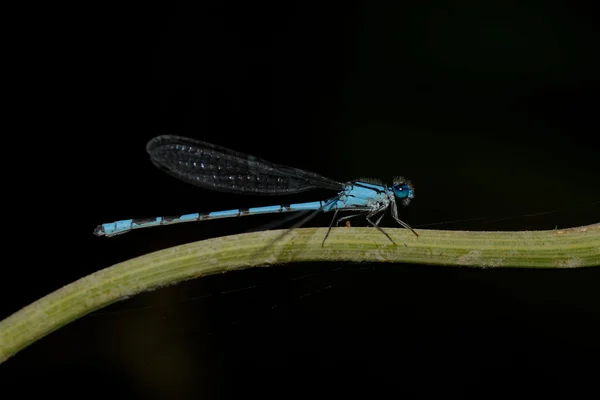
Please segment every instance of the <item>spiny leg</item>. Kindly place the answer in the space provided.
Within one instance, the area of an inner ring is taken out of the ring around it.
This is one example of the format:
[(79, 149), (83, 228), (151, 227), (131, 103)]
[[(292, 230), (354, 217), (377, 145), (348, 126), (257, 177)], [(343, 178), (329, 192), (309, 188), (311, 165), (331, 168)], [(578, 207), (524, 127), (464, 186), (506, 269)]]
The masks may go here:
[(322, 243), (322, 248), (324, 245), (325, 241), (329, 235), (332, 228), (332, 225), (335, 220), (336, 222), (336, 227), (340, 225), (338, 224), (341, 222), (360, 215), (364, 215), (364, 213), (355, 214), (348, 216), (346, 216), (336, 220), (336, 217), (339, 210), (340, 209), (336, 208), (333, 218), (329, 226), (329, 228), (325, 237)]
[(385, 209), (384, 212), (381, 213), (381, 215), (376, 222), (376, 224), (378, 227), (381, 220), (385, 214)]
[(336, 227), (340, 225), (338, 224), (341, 222), (360, 215), (364, 215), (364, 213), (365, 212), (371, 209), (367, 208), (354, 208), (358, 210), (363, 210), (363, 213), (355, 214), (343, 217), (336, 220), (337, 212), (338, 214), (339, 209), (336, 209), (335, 212), (334, 216), (328, 230), (326, 235), (322, 243), (322, 248), (324, 245), (325, 241), (329, 235), (332, 228), (333, 221), (336, 221)]
[(328, 228), (328, 230), (322, 242), (322, 247), (323, 247), (325, 242), (329, 235), (332, 228), (333, 223), (336, 219), (339, 209), (337, 208), (336, 208), (332, 219)]
[(371, 212), (366, 216), (366, 220), (374, 227), (376, 228), (382, 233), (395, 245), (397, 245), (396, 244), (390, 236), (380, 227), (372, 221), (371, 221), (370, 217), (371, 217), (382, 211), (385, 211), (385, 209), (383, 210), (379, 209)]
[(381, 209), (373, 210), (372, 212), (368, 214), (369, 219), (370, 218), (378, 214), (378, 213), (382, 213), (381, 214), (377, 220), (373, 225), (374, 226), (379, 226), (379, 224), (385, 213), (386, 208)]
[(337, 220), (336, 226), (339, 226), (339, 222), (340, 223), (343, 221), (345, 221), (358, 216), (364, 215), (365, 214), (364, 212), (362, 213), (354, 214), (347, 216), (341, 218)]
[(405, 228), (411, 230), (418, 238), (419, 236), (415, 230), (406, 223), (399, 219), (398, 212), (395, 203), (392, 205), (392, 209), (391, 212), (392, 216), (395, 220), (398, 223)]
[(419, 234), (411, 227), (398, 218), (394, 218), (396, 221), (397, 222), (405, 228), (410, 230), (412, 232), (418, 237), (419, 237)]

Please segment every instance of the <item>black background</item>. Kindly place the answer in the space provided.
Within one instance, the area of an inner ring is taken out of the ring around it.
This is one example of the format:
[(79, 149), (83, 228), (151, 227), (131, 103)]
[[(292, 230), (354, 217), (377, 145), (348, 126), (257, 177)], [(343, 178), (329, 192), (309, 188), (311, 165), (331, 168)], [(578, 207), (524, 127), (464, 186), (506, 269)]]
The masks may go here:
[[(320, 199), (330, 193), (307, 193), (291, 198), (243, 197), (210, 192), (181, 183), (157, 170), (146, 157), (145, 144), (152, 137), (167, 133), (197, 138), (344, 181), (366, 176), (390, 181), (396, 174), (408, 177), (416, 186), (416, 199), (400, 215), (409, 225), (451, 229), (526, 230), (564, 228), (598, 222), (599, 187), (597, 156), (599, 59), (596, 9), (583, 3), (553, 2), (417, 2), (348, 2), (340, 4), (217, 2), (206, 4), (168, 3), (98, 9), (77, 15), (82, 31), (73, 31), (65, 51), (53, 59), (67, 82), (76, 84), (80, 94), (71, 99), (85, 110), (81, 115), (64, 108), (59, 116), (74, 122), (75, 133), (53, 149), (55, 162), (38, 172), (55, 177), (56, 189), (42, 211), (71, 217), (46, 226), (49, 248), (45, 253), (23, 255), (14, 276), (4, 282), (3, 317), (67, 283), (121, 261), (170, 246), (245, 231), (273, 221), (273, 217), (252, 217), (148, 229), (109, 239), (92, 236), (95, 225), (120, 219), (168, 215)], [(599, 270), (499, 270), (411, 266), (309, 264), (250, 270), (209, 277), (138, 296), (72, 323), (27, 348), (0, 367), (4, 382), (18, 386), (22, 394), (37, 390), (68, 397), (109, 394), (132, 398), (338, 397), (353, 393), (368, 397), (401, 396), (418, 399), (428, 395), (494, 397), (518, 394), (572, 398), (594, 391), (600, 353)], [(324, 227), (332, 216), (323, 215), (310, 224)], [(486, 219), (443, 225), (439, 223), (480, 217)]]

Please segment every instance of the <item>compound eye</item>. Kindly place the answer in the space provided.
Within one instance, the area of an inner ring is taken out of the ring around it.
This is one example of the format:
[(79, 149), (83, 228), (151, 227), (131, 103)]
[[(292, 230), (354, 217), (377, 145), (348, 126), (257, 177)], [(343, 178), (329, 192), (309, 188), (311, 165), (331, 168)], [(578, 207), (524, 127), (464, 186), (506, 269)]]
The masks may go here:
[(410, 191), (408, 185), (404, 184), (397, 184), (392, 187), (395, 196), (399, 199), (404, 199), (409, 197)]

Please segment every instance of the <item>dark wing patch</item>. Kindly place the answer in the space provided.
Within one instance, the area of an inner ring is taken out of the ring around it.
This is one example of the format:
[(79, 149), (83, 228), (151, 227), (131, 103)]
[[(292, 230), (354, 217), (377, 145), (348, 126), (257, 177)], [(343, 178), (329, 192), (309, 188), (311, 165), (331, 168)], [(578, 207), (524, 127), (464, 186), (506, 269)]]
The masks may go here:
[(343, 184), (314, 173), (290, 167), (274, 164), (256, 157), (198, 140), (183, 137), (168, 135), (163, 135), (149, 141), (146, 148), (154, 164), (167, 173), (181, 180), (196, 186), (219, 191), (236, 193), (278, 195), (296, 193), (311, 189), (320, 188), (335, 190), (343, 190)]

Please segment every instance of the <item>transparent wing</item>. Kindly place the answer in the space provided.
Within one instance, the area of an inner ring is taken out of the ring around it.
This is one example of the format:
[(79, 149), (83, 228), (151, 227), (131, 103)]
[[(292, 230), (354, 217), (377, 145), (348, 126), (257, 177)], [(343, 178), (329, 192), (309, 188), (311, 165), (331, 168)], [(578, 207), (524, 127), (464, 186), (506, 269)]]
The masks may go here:
[(274, 164), (264, 160), (229, 149), (194, 139), (169, 135), (163, 135), (150, 140), (147, 145), (147, 150), (153, 163), (162, 170), (179, 179), (193, 185), (217, 191), (250, 194), (276, 195), (296, 193), (317, 188), (329, 189), (338, 191), (344, 188), (344, 184), (317, 174), (291, 167)]

